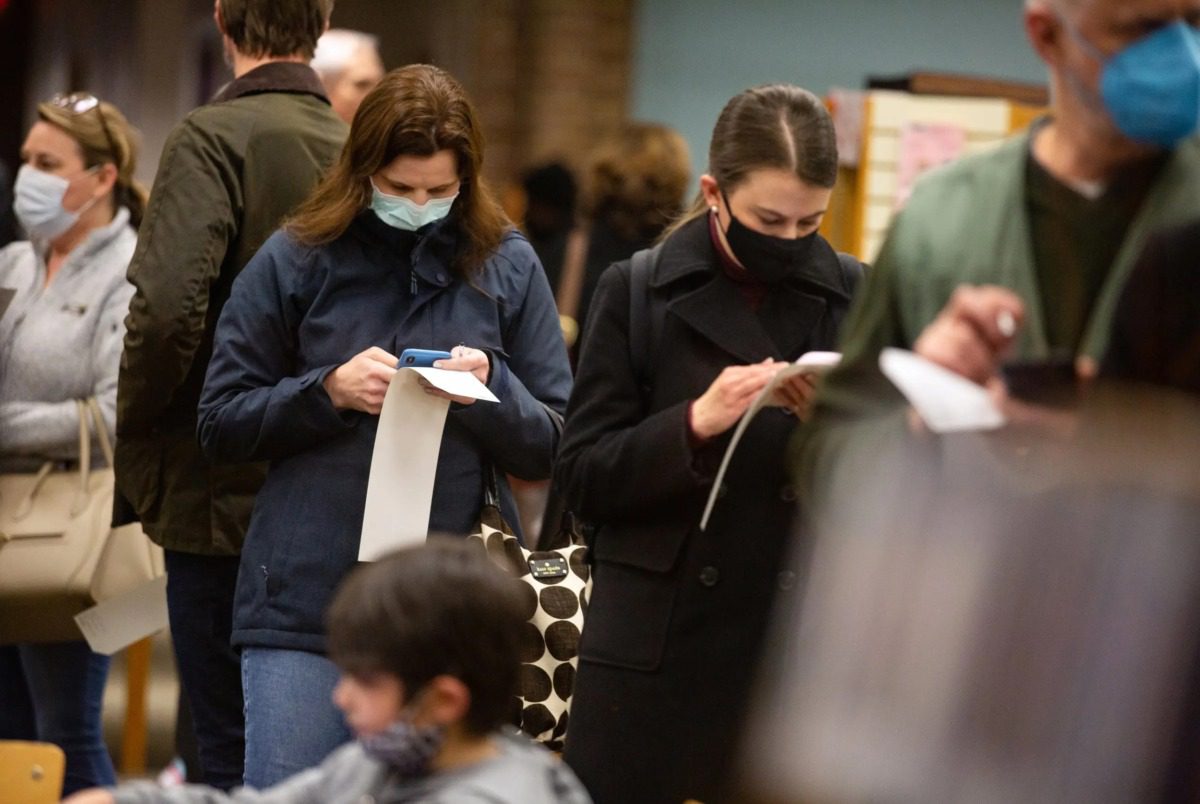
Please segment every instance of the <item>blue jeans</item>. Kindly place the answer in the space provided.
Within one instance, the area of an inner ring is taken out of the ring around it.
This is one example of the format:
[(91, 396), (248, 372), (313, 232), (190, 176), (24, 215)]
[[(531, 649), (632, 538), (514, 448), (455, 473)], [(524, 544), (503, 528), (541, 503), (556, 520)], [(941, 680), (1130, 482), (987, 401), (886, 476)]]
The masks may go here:
[(332, 703), (332, 693), (339, 676), (336, 666), (324, 656), (304, 651), (248, 647), (242, 650), (241, 663), (246, 725), (245, 784), (258, 790), (270, 787), (303, 770), (318, 765), (336, 748), (353, 739), (342, 714)]
[(115, 784), (114, 766), (103, 741), (101, 715), (102, 698), (110, 661), (109, 657), (93, 653), (84, 640), (43, 644), (21, 644), (0, 647), (0, 739), (37, 740), (57, 744), (66, 754), (64, 795), (89, 787)]
[(207, 556), (168, 550), (164, 554), (167, 573), (167, 600), (172, 639), (180, 682), (190, 708), (200, 767), (199, 778), (208, 785), (227, 791), (242, 783), (244, 750), (243, 702), (239, 657), (230, 644), (234, 593), (239, 563), (238, 556)]

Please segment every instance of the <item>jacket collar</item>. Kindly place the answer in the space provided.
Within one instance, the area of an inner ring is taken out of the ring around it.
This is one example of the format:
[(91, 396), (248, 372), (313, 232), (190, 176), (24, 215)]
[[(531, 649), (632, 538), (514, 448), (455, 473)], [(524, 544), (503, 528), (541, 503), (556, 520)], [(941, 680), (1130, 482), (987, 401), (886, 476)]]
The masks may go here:
[(782, 360), (793, 357), (811, 340), (816, 329), (821, 325), (832, 298), (849, 299), (836, 272), (841, 270), (836, 253), (823, 239), (802, 273), (772, 289), (758, 315), (738, 298), (740, 293), (734, 282), (719, 267), (719, 258), (710, 238), (707, 220), (702, 218), (686, 224), (665, 241), (651, 277), (651, 286), (659, 288), (690, 277), (689, 286), (673, 296), (667, 304), (667, 311), (726, 352), (747, 363), (757, 362), (769, 357)]
[[(97, 253), (108, 247), (113, 240), (121, 234), (126, 227), (130, 225), (130, 211), (122, 206), (117, 209), (112, 220), (108, 223), (91, 231), (67, 256), (71, 265), (84, 264)], [(30, 241), (43, 266), (50, 247), (49, 241)]]
[(448, 268), (457, 245), (456, 228), (449, 216), (433, 223), (415, 233), (400, 230), (381, 221), (372, 209), (368, 208), (359, 213), (352, 228), (364, 239), (386, 248), (409, 251), (413, 271), (425, 283), (439, 287), (446, 287), (454, 281), (454, 277)]
[(213, 99), (214, 103), (223, 102), (250, 95), (275, 92), (313, 95), (328, 104), (329, 100), (317, 75), (309, 65), (297, 62), (269, 62), (253, 69), (225, 85)]

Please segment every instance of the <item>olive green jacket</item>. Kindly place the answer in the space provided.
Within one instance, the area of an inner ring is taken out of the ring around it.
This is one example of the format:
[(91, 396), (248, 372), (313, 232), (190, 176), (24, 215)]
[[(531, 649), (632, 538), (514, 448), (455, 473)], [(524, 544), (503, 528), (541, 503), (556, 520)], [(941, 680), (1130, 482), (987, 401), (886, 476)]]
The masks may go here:
[(129, 311), (118, 385), (115, 522), (140, 520), (148, 535), (166, 548), (192, 553), (226, 555), (238, 553), (266, 467), (258, 464), (212, 466), (201, 455), (196, 438), (196, 408), (211, 353), (214, 327), (236, 276), (288, 213), (302, 201), (341, 150), (346, 125), (333, 113), (314, 72), (305, 64), (273, 62), (257, 68), (228, 84), (213, 102), (194, 110), (173, 130), (166, 144), (127, 278), (137, 288)]
[[(842, 333), (842, 365), (827, 377), (810, 424), (798, 430), (790, 449), (793, 475), (811, 506), (832, 488), (853, 489), (855, 481), (896, 440), (903, 437), (904, 400), (878, 369), (878, 356), (884, 347), (911, 348), (920, 333), (940, 313), (958, 284), (996, 284), (1014, 290), (1026, 304), (1026, 320), (1017, 340), (1014, 358), (1045, 359), (1050, 351), (1044, 324), (1048, 311), (1042, 308), (1027, 211), (1025, 181), (1030, 134), (1014, 137), (993, 151), (965, 158), (923, 178), (903, 212), (895, 219), (863, 292), (859, 295)], [(1191, 138), (1177, 148), (1157, 178), (1128, 231), (1086, 325), (1080, 353), (1099, 359), (1106, 349), (1115, 308), (1126, 279), (1148, 236), (1162, 227), (1200, 217), (1200, 138)]]

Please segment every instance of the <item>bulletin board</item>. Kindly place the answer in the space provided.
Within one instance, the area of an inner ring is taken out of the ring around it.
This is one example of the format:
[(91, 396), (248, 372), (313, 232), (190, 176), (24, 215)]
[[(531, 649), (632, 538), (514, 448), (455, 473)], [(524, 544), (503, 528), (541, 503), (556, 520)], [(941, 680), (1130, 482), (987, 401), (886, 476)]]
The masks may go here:
[(1024, 128), (1045, 110), (998, 98), (958, 97), (919, 95), (889, 90), (875, 90), (864, 93), (858, 155), (839, 173), (839, 184), (823, 227), (824, 235), (840, 250), (852, 253), (869, 263), (875, 259), (891, 221), (920, 175), (941, 163), (993, 148), (1012, 133)]

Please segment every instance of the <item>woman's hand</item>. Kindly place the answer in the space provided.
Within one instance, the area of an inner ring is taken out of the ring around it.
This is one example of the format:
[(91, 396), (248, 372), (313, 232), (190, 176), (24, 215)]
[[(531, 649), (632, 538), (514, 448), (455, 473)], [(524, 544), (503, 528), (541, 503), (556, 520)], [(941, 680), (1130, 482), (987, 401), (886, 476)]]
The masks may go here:
[[(490, 376), (490, 362), (486, 352), (466, 346), (460, 345), (451, 349), (451, 358), (435, 361), (432, 367), (454, 371), (470, 371), (484, 386), (488, 383)], [(477, 401), (473, 398), (451, 395), (433, 386), (421, 377), (421, 382), (427, 394), (449, 400), (464, 405), (470, 405)]]
[(745, 412), (755, 397), (787, 363), (767, 359), (761, 363), (745, 366), (730, 366), (725, 368), (692, 406), (691, 427), (694, 434), (701, 439), (708, 439), (723, 433), (735, 424)]
[(784, 403), (785, 407), (802, 421), (808, 421), (811, 414), (812, 404), (817, 392), (816, 384), (820, 375), (803, 373), (793, 376), (783, 381), (778, 388), (776, 393)]
[(337, 410), (357, 410), (373, 415), (380, 413), (391, 378), (395, 375), (399, 359), (378, 347), (372, 347), (360, 353), (328, 375), (322, 384)]

